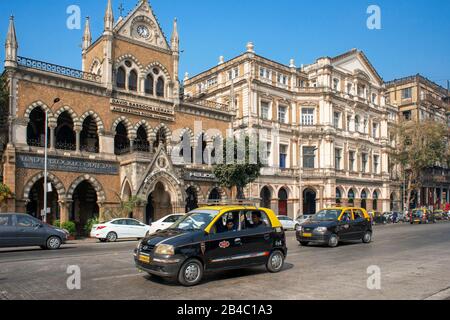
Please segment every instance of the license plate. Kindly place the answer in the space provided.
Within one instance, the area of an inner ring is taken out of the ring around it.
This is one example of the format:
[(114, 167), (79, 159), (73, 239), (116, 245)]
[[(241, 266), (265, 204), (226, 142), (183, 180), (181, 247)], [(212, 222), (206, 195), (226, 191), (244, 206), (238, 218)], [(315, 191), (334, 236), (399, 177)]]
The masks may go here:
[(149, 264), (151, 260), (150, 257), (151, 256), (141, 255), (139, 257), (139, 261), (145, 263)]
[(312, 235), (311, 233), (303, 233), (303, 237), (309, 238), (313, 236)]

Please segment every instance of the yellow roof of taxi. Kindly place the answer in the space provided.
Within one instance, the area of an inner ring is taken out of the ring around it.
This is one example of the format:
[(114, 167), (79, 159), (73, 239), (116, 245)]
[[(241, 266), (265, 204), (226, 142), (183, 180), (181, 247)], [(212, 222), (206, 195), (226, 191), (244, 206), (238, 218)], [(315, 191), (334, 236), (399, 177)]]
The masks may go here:
[[(215, 210), (219, 211), (226, 210), (233, 210), (252, 209), (256, 209), (258, 208), (254, 206), (236, 205), (224, 205), (222, 206), (206, 206), (198, 208), (197, 210)], [(265, 208), (261, 208), (259, 209), (263, 209)]]

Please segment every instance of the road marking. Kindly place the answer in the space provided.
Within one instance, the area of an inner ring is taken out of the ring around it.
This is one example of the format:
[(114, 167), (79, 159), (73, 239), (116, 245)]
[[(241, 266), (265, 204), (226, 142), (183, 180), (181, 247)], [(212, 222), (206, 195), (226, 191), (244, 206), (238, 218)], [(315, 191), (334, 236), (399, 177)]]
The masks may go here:
[(105, 277), (97, 278), (92, 279), (91, 281), (100, 281), (109, 280), (118, 279), (127, 278), (138, 277), (138, 276), (142, 277), (142, 274), (140, 273), (136, 274), (133, 274), (121, 275)]
[(448, 287), (432, 295), (425, 299), (426, 300), (430, 301), (431, 300), (445, 300), (449, 299), (450, 295), (450, 287)]

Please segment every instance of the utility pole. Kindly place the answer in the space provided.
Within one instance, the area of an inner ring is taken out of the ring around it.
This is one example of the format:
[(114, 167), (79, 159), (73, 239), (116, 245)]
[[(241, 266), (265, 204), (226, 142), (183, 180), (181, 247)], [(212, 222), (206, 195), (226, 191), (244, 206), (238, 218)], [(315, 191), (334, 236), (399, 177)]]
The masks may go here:
[[(44, 159), (44, 205), (42, 217), (43, 217), (43, 222), (45, 223), (47, 222), (48, 206), (48, 111), (49, 109), (46, 109), (45, 116), (45, 135), (44, 140), (45, 138)], [(59, 98), (55, 98), (53, 104), (50, 109), (50, 111), (54, 106), (54, 105), (61, 101), (60, 100)]]

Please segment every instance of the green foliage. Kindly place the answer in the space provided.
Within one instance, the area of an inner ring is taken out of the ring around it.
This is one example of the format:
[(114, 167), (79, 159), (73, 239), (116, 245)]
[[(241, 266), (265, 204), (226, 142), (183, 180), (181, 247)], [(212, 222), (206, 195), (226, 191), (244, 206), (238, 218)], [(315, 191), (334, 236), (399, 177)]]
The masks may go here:
[(97, 218), (93, 218), (89, 219), (84, 227), (84, 230), (86, 234), (89, 234), (93, 226), (100, 223), (99, 219)]
[(70, 221), (61, 224), (60, 220), (56, 220), (53, 222), (53, 226), (59, 228), (64, 229), (68, 231), (70, 235), (74, 236), (76, 233), (76, 225), (74, 222)]
[[(247, 136), (242, 136), (240, 139), (245, 139), (245, 162), (241, 164), (238, 160), (238, 141), (234, 139), (234, 163), (229, 164), (227, 161), (227, 144), (229, 149), (232, 146), (229, 140), (224, 142), (223, 159), (224, 157), (223, 164), (216, 165), (214, 168), (214, 173), (218, 180), (221, 186), (230, 189), (236, 187), (238, 192), (237, 197), (239, 199), (244, 199), (244, 194), (243, 190), (248, 184), (253, 182), (260, 176), (260, 172), (263, 166), (259, 154), (259, 144), (251, 142), (251, 139)], [(251, 161), (251, 154), (257, 155), (255, 161)], [(241, 145), (243, 145), (243, 141), (241, 140)]]
[(140, 197), (136, 196), (132, 196), (127, 199), (128, 200), (123, 200), (120, 195), (116, 192), (116, 196), (120, 203), (119, 207), (113, 208), (109, 208), (105, 210), (103, 219), (106, 221), (119, 218), (124, 218), (128, 217), (129, 214), (133, 212), (135, 208), (139, 206), (143, 201)]
[(407, 204), (410, 200), (411, 192), (421, 187), (423, 175), (425, 169), (437, 166), (441, 166), (450, 162), (450, 153), (448, 139), (448, 129), (444, 123), (429, 120), (419, 123), (411, 121), (402, 123), (397, 129), (397, 144), (396, 149), (392, 155), (393, 159), (401, 168), (404, 173), (407, 184)]
[(1, 205), (5, 204), (7, 200), (13, 198), (14, 195), (11, 190), (8, 186), (2, 183), (0, 183), (0, 205)]
[(9, 101), (9, 94), (8, 87), (5, 74), (2, 75), (0, 75), (0, 109), (4, 110), (2, 109), (8, 110), (7, 105), (8, 107)]

